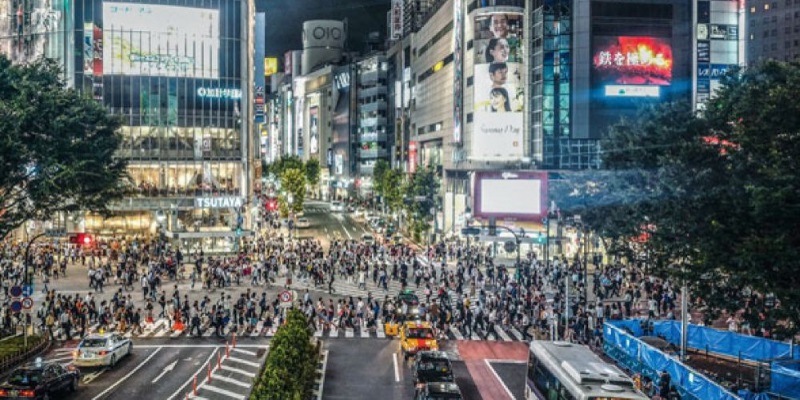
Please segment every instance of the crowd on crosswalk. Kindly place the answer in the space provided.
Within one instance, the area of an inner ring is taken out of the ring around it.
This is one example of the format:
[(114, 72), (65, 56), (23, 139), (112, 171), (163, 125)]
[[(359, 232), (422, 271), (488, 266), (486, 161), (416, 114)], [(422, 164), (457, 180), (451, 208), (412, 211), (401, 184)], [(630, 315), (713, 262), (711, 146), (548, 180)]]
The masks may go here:
[[(97, 248), (35, 246), (29, 265), (47, 294), (29, 322), (54, 338), (68, 339), (92, 332), (115, 330), (134, 337), (186, 336), (269, 335), (281, 324), (285, 309), (276, 292), (288, 288), (303, 293), (293, 306), (303, 308), (318, 337), (383, 337), (383, 323), (400, 319), (409, 311), (396, 295), (405, 289), (417, 295), (416, 315), (433, 323), (442, 336), (454, 339), (493, 340), (528, 340), (534, 337), (555, 337), (584, 342), (597, 341), (602, 319), (630, 317), (644, 303), (650, 317), (672, 317), (676, 296), (669, 283), (642, 274), (637, 267), (619, 264), (592, 266), (592, 277), (586, 277), (582, 259), (555, 258), (546, 262), (532, 253), (517, 264), (503, 265), (494, 261), (490, 246), (457, 241), (439, 242), (420, 251), (405, 243), (333, 239), (326, 249), (317, 238), (289, 239), (270, 229), (245, 244), (237, 256), (213, 257), (200, 252), (186, 255), (162, 241), (135, 240)], [(21, 246), (3, 245), (0, 254), (0, 273), (4, 290), (1, 327), (8, 328), (20, 322), (9, 307), (7, 289), (22, 280)], [(50, 281), (67, 275), (68, 265), (82, 265), (87, 271), (86, 292), (61, 294), (46, 287)]]

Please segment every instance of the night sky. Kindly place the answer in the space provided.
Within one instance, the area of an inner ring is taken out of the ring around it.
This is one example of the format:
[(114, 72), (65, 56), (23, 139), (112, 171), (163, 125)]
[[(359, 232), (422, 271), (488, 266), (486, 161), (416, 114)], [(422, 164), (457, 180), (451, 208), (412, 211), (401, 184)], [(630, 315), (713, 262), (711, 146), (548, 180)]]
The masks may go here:
[(368, 33), (376, 31), (380, 33), (382, 41), (386, 37), (386, 14), (390, 8), (390, 0), (256, 0), (257, 10), (266, 12), (266, 55), (282, 57), (286, 50), (302, 50), (301, 36), (302, 24), (305, 20), (316, 19), (328, 19), (341, 20), (348, 17), (348, 50), (355, 51), (362, 51), (365, 47), (365, 39)]

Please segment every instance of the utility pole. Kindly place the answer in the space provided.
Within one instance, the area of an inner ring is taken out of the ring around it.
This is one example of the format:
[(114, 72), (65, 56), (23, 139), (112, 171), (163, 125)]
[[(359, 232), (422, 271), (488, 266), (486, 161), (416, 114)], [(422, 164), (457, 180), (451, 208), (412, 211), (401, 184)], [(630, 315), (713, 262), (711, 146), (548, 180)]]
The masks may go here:
[[(25, 251), (23, 263), (23, 286), (26, 287), (30, 285), (30, 281), (28, 269), (29, 259), (29, 252), (32, 245), (37, 239), (41, 237), (46, 235), (46, 233), (40, 233), (29, 240)], [(24, 318), (24, 346), (27, 347), (28, 341), (28, 321), (30, 314), (25, 313)]]

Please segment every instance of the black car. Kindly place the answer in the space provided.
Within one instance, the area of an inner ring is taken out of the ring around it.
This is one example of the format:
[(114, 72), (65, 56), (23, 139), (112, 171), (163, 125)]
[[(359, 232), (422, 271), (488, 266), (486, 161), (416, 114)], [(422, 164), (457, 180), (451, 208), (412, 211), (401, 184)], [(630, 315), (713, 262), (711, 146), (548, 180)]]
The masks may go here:
[(437, 382), (454, 382), (454, 378), (452, 369), (452, 365), (447, 353), (440, 351), (418, 351), (413, 367), (414, 371), (414, 382), (420, 390), (426, 383)]
[(0, 386), (0, 399), (23, 399), (27, 400), (36, 399), (52, 399), (56, 393), (67, 391), (73, 392), (77, 390), (79, 381), (79, 371), (68, 369), (57, 363), (36, 362), (25, 366), (20, 367), (13, 371), (6, 382)]
[(441, 382), (437, 382), (435, 383), (429, 383), (424, 385), (421, 390), (418, 390), (415, 399), (418, 400), (459, 400), (463, 399), (460, 391), (458, 387), (455, 383)]

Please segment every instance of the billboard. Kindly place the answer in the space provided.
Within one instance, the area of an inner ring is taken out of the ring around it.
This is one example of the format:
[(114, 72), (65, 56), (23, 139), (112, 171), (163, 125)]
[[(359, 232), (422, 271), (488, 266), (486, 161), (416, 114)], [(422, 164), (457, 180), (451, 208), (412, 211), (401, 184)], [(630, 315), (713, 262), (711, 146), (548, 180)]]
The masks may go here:
[(639, 36), (620, 36), (606, 37), (594, 37), (593, 50), (593, 72), (594, 80), (602, 89), (602, 95), (609, 97), (661, 97), (661, 86), (669, 86), (672, 82), (673, 55), (670, 40), (666, 38)]
[(314, 106), (309, 108), (309, 154), (312, 155), (318, 154), (319, 150), (319, 106)]
[(279, 71), (278, 70), (278, 59), (275, 57), (265, 57), (264, 60), (264, 77), (268, 77)]
[(523, 157), (524, 84), (522, 78), (524, 73), (523, 38), (523, 13), (489, 12), (478, 10), (474, 18), (474, 116), (470, 159), (482, 161), (506, 161), (517, 160)]
[(453, 87), (454, 109), (453, 116), (454, 125), (453, 132), (453, 142), (456, 144), (462, 144), (462, 120), (463, 98), (463, 48), (462, 44), (464, 35), (463, 0), (454, 0), (454, 25), (452, 41), (453, 43), (454, 66)]
[(496, 171), (478, 171), (475, 175), (474, 190), (475, 216), (479, 218), (496, 217), (500, 219), (509, 219), (523, 221), (539, 221), (547, 215), (547, 172), (519, 171), (510, 172)]
[(103, 67), (105, 75), (139, 75), (218, 79), (219, 75), (219, 50), (220, 46), (219, 11), (212, 9), (130, 3), (113, 3), (103, 2)]
[(390, 13), (390, 39), (394, 40), (398, 40), (402, 38), (403, 32), (403, 0), (392, 0), (392, 7)]

